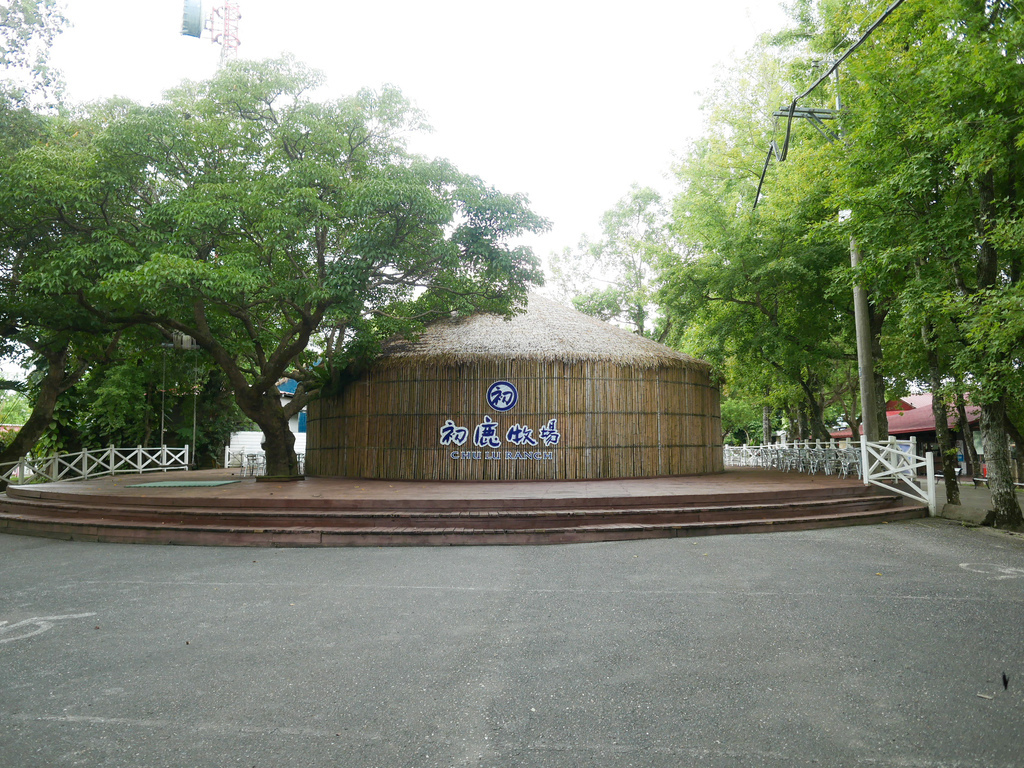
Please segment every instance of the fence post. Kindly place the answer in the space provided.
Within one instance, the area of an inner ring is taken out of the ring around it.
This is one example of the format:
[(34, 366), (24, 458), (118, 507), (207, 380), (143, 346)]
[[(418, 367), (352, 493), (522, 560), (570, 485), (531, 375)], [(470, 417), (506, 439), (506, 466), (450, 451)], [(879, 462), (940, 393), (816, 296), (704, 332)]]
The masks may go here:
[(927, 489), (929, 516), (933, 517), (937, 515), (936, 478), (935, 479), (934, 452), (926, 452), (926, 459)]
[(111, 443), (108, 447), (108, 473), (112, 476), (115, 472), (115, 446)]
[(26, 464), (26, 457), (22, 456), (19, 460), (18, 467), (18, 484), (24, 483), (25, 474), (27, 469)]
[(189, 458), (189, 451), (190, 445), (186, 444), (184, 453), (185, 459), (184, 463), (185, 465), (185, 470), (188, 471), (190, 465)]
[(160, 455), (160, 464), (163, 471), (166, 472), (168, 468), (167, 449), (165, 444), (161, 444)]
[(861, 449), (862, 479), (864, 485), (869, 485), (869, 479), (870, 461), (867, 436), (866, 434), (861, 434)]

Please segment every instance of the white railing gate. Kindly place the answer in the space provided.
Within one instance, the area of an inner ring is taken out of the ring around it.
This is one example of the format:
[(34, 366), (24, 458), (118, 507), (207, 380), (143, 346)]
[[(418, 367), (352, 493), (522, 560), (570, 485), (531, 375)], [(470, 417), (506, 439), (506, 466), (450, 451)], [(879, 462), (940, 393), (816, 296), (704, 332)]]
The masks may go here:
[[(935, 516), (937, 512), (936, 484), (934, 466), (934, 454), (928, 451), (923, 458), (916, 455), (916, 437), (902, 443), (892, 436), (887, 443), (869, 442), (862, 434), (861, 439), (862, 475), (865, 485), (870, 484), (889, 489), (913, 500), (927, 503), (930, 516)], [(922, 486), (916, 482), (918, 471), (921, 467), (925, 469), (926, 483)]]
[[(758, 446), (724, 446), (725, 466), (756, 467), (811, 473), (839, 474), (843, 477), (856, 472), (865, 484), (882, 487), (927, 505), (931, 516), (937, 515), (936, 486), (933, 454), (929, 452), (923, 457), (916, 456), (916, 438), (900, 441), (892, 436), (887, 443), (869, 442), (862, 436), (859, 450), (853, 444), (845, 448), (835, 443), (812, 442)], [(924, 469), (924, 483), (919, 485), (918, 471)]]

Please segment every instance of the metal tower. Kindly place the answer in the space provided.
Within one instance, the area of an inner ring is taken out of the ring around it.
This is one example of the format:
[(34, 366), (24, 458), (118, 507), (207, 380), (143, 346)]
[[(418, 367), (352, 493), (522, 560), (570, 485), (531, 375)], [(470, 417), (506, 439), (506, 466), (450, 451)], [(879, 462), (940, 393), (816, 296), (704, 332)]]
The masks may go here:
[(239, 34), (240, 4), (239, 0), (221, 0), (220, 4), (212, 7), (210, 18), (209, 27), (213, 44), (221, 44), (221, 63), (235, 58), (240, 44)]
[(202, 0), (184, 0), (182, 34), (198, 38), (202, 36), (203, 31), (209, 30), (212, 43), (221, 45), (220, 64), (237, 56), (237, 50), (240, 43), (239, 34), (240, 0), (216, 0), (205, 23), (202, 23)]

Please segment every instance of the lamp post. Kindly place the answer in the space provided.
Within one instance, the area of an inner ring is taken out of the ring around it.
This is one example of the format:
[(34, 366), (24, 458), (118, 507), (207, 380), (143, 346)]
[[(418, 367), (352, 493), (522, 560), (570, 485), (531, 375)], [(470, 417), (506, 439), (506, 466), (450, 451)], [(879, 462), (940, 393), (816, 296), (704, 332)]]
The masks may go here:
[(166, 388), (166, 357), (168, 348), (173, 348), (173, 345), (165, 342), (161, 344), (162, 350), (162, 371), (161, 394), (161, 408), (160, 431), (160, 446), (162, 449), (165, 445), (165, 410)]
[[(166, 353), (168, 349), (191, 351), (197, 351), (201, 348), (192, 337), (175, 330), (172, 334), (172, 342), (165, 342), (161, 344), (163, 351), (163, 362), (161, 400), (160, 446), (164, 447), (165, 421), (166, 366)], [(197, 404), (198, 388), (197, 383), (200, 369), (197, 361), (193, 368), (193, 408), (192, 431), (192, 448), (190, 454), (190, 464), (195, 464), (197, 425)]]

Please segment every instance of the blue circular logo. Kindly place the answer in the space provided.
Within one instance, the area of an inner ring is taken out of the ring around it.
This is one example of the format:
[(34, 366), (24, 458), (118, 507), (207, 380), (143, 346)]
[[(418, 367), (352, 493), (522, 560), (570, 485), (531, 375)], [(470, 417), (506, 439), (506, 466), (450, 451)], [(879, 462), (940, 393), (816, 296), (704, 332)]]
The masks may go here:
[(495, 410), (501, 412), (505, 412), (510, 410), (518, 403), (518, 391), (514, 385), (506, 381), (497, 381), (488, 388), (486, 396), (488, 404)]

